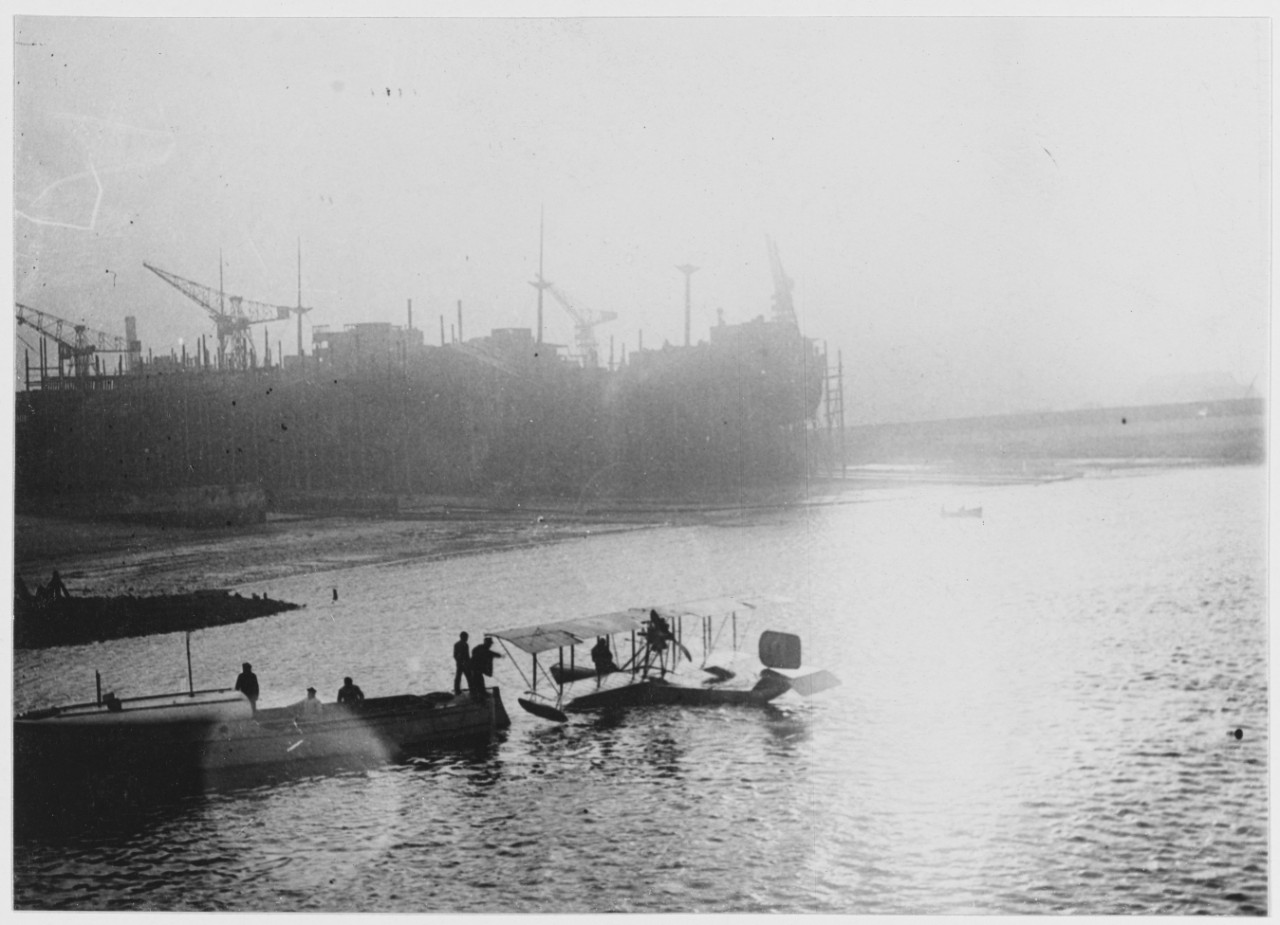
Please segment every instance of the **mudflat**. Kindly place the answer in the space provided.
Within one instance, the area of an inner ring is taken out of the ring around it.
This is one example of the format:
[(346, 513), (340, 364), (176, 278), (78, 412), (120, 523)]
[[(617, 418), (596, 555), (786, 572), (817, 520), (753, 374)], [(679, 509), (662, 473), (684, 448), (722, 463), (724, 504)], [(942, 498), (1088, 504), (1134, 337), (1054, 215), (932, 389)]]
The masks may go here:
[(515, 513), (461, 518), (271, 517), (266, 524), (208, 529), (164, 527), (114, 522), (95, 522), (20, 515), (14, 519), (14, 572), (33, 590), (47, 582), (56, 568), (73, 595), (119, 595), (193, 592), (208, 589), (229, 589), (299, 574), (413, 559), (436, 559), (534, 545), (651, 526), (646, 522), (606, 523)]

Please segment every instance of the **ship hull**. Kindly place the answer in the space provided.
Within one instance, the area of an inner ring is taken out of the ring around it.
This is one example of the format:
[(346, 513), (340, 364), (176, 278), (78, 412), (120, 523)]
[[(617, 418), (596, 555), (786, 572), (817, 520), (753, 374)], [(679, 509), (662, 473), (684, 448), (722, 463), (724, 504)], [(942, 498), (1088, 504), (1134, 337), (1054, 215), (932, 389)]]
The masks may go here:
[(617, 370), (588, 369), (515, 346), (481, 360), (469, 345), (419, 349), (390, 372), (384, 365), (339, 365), (321, 375), (319, 367), (227, 373), (188, 370), (161, 377), (123, 375), (108, 390), (33, 390), (18, 395), (15, 464), (18, 509), (21, 513), (111, 517), (209, 525), (259, 523), (267, 510), (348, 509), (391, 515), (400, 497), (483, 496), (491, 503), (554, 499), (584, 503), (601, 499), (732, 500), (752, 491), (802, 483), (807, 464), (806, 427), (821, 397), (825, 358), (791, 325), (759, 321), (712, 328), (710, 341), (687, 347), (637, 351)]

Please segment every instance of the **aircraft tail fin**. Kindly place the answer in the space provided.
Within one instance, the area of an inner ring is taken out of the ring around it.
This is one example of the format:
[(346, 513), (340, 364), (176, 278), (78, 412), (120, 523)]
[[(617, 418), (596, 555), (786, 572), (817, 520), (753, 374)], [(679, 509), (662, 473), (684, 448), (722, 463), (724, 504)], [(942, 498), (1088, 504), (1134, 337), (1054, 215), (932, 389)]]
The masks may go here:
[(769, 630), (761, 634), (758, 649), (759, 658), (762, 664), (769, 668), (795, 670), (801, 666), (801, 642), (798, 635)]

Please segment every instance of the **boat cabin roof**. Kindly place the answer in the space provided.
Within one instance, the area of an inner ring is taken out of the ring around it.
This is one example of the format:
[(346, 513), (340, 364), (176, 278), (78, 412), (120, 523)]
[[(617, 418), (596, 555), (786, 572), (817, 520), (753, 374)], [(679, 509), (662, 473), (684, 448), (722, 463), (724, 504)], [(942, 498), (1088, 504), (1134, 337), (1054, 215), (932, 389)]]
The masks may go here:
[(501, 639), (530, 654), (581, 644), (591, 637), (612, 635), (621, 632), (642, 631), (652, 609), (667, 618), (686, 616), (717, 616), (743, 609), (753, 609), (755, 605), (741, 598), (722, 597), (675, 604), (629, 609), (569, 620), (542, 623), (496, 631), (487, 631), (485, 635)]

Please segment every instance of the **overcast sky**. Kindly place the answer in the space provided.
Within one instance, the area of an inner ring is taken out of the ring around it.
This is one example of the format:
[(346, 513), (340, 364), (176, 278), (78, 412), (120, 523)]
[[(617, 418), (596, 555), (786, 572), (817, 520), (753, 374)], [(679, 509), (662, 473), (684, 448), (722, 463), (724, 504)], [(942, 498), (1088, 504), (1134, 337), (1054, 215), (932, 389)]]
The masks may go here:
[[(849, 417), (864, 422), (1123, 403), (1150, 377), (1222, 373), (1265, 390), (1268, 327), (1270, 62), (1268, 25), (1262, 18), (242, 19), (19, 18), (15, 27), (15, 282), (18, 301), (114, 334), (134, 314), (144, 346), (160, 354), (213, 331), (207, 315), (143, 268), (143, 261), (216, 288), (222, 251), (226, 291), (266, 302), (296, 302), (298, 238), (310, 326), (405, 320), (407, 299), (430, 344), (463, 300), (466, 337), (498, 327), (535, 327), (540, 208), (545, 210), (545, 275), (584, 307), (620, 315), (597, 329), (604, 350), (683, 343), (683, 263), (693, 263), (693, 338), (705, 338), (720, 309), (729, 323), (769, 314), (773, 283), (764, 238), (777, 240), (804, 331), (843, 355)], [(548, 300), (546, 339), (572, 343), (570, 316)], [(297, 350), (293, 323), (270, 326), (271, 349)]]

